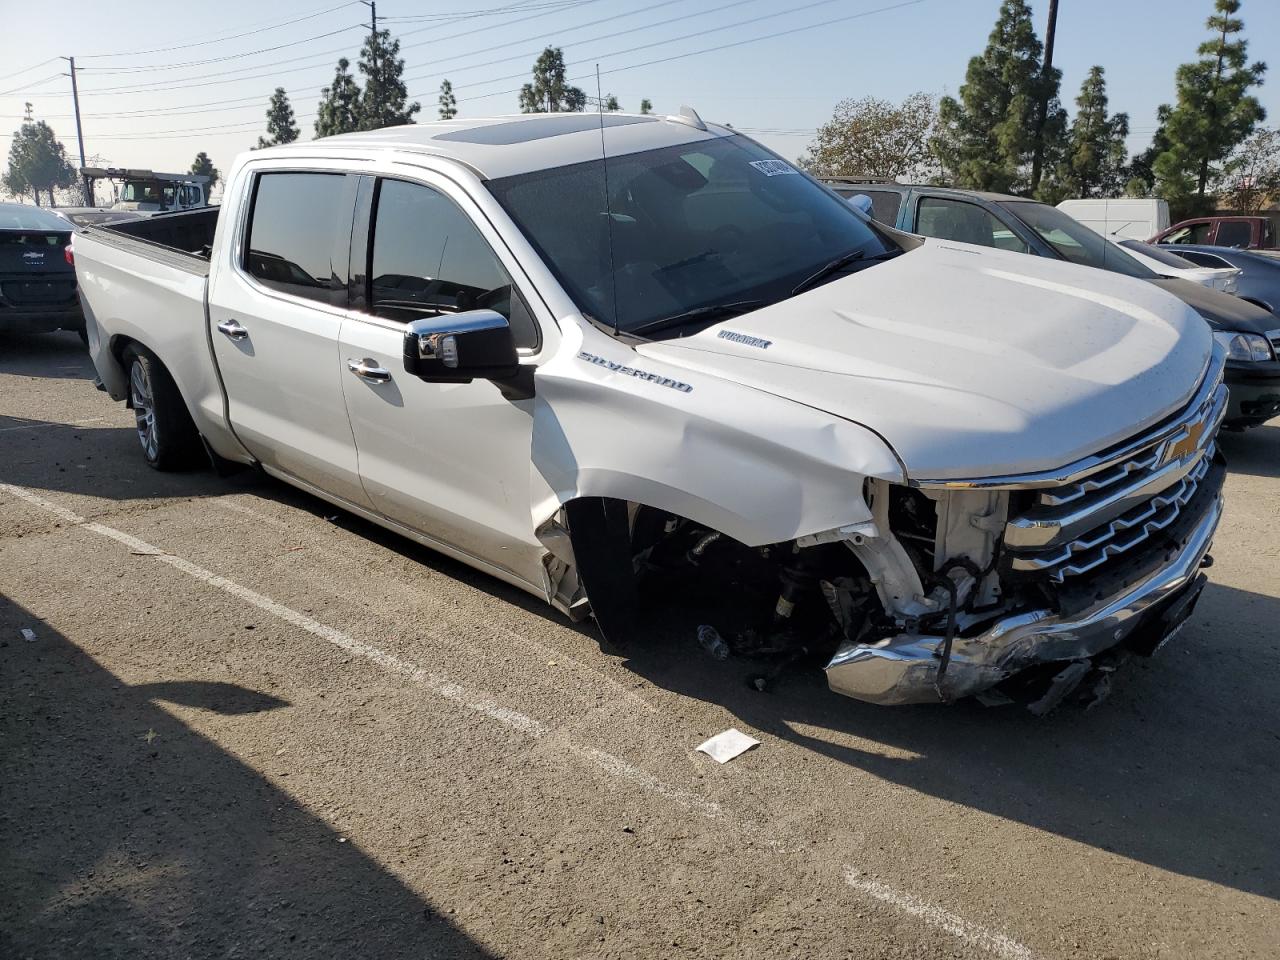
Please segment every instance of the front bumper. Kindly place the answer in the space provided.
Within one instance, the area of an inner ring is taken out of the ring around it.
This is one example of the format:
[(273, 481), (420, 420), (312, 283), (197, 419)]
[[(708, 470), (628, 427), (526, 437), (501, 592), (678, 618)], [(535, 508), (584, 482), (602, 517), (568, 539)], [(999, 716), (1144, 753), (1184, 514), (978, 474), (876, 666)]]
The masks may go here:
[(1254, 426), (1280, 415), (1280, 361), (1253, 363), (1233, 361), (1227, 363), (1225, 378), (1229, 391), (1229, 405), (1225, 421), (1228, 426)]
[(1223, 470), (1219, 467), (1212, 472), (1215, 481), (1206, 493), (1208, 504), (1180, 540), (1174, 556), (1114, 595), (1067, 616), (1045, 609), (1007, 616), (975, 636), (955, 636), (942, 692), (935, 686), (944, 637), (903, 634), (877, 645), (843, 643), (825, 669), (832, 691), (876, 704), (890, 705), (953, 700), (977, 694), (1036, 664), (1089, 658), (1117, 645), (1147, 626), (1152, 626), (1182, 592), (1195, 588), (1201, 564), (1208, 552), (1223, 511), (1220, 490)]

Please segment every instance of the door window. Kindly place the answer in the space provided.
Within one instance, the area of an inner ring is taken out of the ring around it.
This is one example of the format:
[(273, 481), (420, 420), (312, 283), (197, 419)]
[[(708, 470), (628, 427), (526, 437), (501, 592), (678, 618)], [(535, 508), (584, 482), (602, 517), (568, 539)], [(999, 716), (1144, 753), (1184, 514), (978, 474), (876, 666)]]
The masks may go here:
[(1247, 247), (1252, 239), (1251, 223), (1241, 221), (1220, 221), (1218, 227), (1216, 245), (1234, 247)]
[(1184, 226), (1172, 232), (1161, 242), (1169, 244), (1208, 244), (1212, 224), (1206, 220)]
[(371, 312), (386, 319), (407, 322), (423, 317), (482, 309), (494, 310), (509, 320), (517, 347), (535, 347), (538, 340), (536, 322), (494, 252), (466, 214), (442, 193), (423, 185), (384, 179), (379, 185), (374, 216), (369, 272)]
[(1028, 254), (1029, 248), (1009, 227), (987, 211), (972, 203), (936, 197), (924, 197), (918, 203), (916, 232), (923, 235)]
[(859, 190), (872, 200), (872, 215), (874, 220), (895, 227), (902, 199), (902, 195), (896, 192), (881, 190), (869, 190)]
[(266, 173), (258, 177), (250, 220), (245, 269), (262, 284), (285, 293), (328, 303), (339, 282), (334, 270), (333, 253), (341, 230), (349, 227), (348, 201), (344, 199), (345, 175), (339, 174), (302, 173)]

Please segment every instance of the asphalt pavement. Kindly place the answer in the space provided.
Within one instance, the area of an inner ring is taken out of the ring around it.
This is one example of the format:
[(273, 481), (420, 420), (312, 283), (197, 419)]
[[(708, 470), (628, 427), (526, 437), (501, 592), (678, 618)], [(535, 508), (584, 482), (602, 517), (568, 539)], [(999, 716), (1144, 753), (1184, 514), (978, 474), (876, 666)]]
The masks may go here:
[[(746, 683), (754, 664), (709, 659), (690, 632), (662, 630), (619, 651), (523, 593), (252, 471), (221, 479), (210, 470), (160, 475), (143, 464), (129, 412), (93, 388), (91, 366), (74, 334), (0, 338), (0, 958), (463, 957), (1276, 958), (1280, 941), (1280, 422), (1222, 440), (1229, 459), (1228, 510), (1213, 550), (1216, 563), (1194, 621), (1155, 658), (1129, 664), (1106, 702), (1037, 719), (1017, 708), (869, 706), (828, 693), (820, 674), (794, 673), (763, 695)], [(762, 744), (723, 766), (693, 748), (733, 726)]]

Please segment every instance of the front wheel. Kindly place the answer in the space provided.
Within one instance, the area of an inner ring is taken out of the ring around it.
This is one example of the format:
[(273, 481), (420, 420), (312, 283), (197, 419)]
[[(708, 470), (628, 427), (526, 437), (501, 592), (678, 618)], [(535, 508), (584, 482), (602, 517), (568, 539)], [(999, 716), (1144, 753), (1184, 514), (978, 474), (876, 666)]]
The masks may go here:
[(153, 354), (141, 347), (131, 346), (126, 351), (124, 357), (129, 373), (130, 404), (134, 410), (137, 434), (148, 466), (161, 471), (179, 470), (193, 465), (199, 448), (199, 436), (177, 387), (167, 370)]

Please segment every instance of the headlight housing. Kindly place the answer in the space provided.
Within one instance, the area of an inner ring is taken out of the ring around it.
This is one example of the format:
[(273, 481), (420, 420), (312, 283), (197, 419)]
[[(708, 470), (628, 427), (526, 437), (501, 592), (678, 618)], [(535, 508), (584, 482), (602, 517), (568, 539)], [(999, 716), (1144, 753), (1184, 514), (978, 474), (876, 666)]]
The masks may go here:
[(1263, 336), (1258, 334), (1228, 331), (1218, 331), (1213, 334), (1216, 341), (1226, 349), (1228, 360), (1260, 362), (1273, 360), (1273, 356), (1269, 341)]

